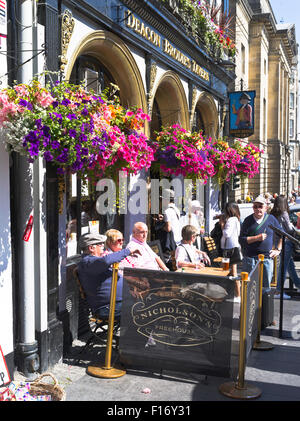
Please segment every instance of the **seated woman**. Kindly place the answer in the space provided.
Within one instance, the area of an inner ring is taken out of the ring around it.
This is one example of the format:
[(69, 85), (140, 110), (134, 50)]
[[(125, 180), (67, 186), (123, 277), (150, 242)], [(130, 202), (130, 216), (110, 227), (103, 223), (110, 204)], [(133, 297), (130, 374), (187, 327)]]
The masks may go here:
[(210, 265), (210, 260), (207, 254), (202, 251), (197, 249), (193, 244), (198, 234), (197, 228), (192, 225), (187, 225), (182, 228), (182, 241), (177, 247), (175, 252), (175, 256), (177, 268), (187, 267), (188, 268), (200, 268), (205, 266), (205, 264)]
[[(80, 247), (83, 253), (80, 261), (77, 266), (79, 280), (85, 292), (88, 303), (94, 315), (101, 318), (107, 318), (109, 314), (110, 294), (111, 290), (112, 274), (113, 274), (111, 264), (119, 262), (129, 255), (140, 254), (138, 249), (127, 247), (123, 250), (113, 251), (107, 254), (103, 252), (106, 236), (98, 234), (89, 233), (81, 236), (79, 242)], [(115, 317), (120, 317), (122, 301), (122, 292), (123, 278), (118, 273), (115, 310)]]
[(122, 250), (124, 241), (123, 234), (119, 231), (115, 229), (111, 229), (107, 231), (106, 231), (105, 235), (106, 237), (106, 241), (105, 245), (106, 249), (106, 254), (113, 252), (121, 251)]

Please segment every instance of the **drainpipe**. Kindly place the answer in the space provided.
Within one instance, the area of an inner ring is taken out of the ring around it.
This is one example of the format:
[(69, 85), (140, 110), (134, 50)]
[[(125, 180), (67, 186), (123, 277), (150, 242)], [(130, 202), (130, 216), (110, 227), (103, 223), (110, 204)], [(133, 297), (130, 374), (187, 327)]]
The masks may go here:
[[(39, 369), (38, 345), (35, 336), (35, 303), (34, 250), (34, 220), (33, 223), (33, 229), (28, 241), (24, 241), (22, 237), (31, 215), (33, 217), (33, 165), (28, 163), (26, 158), (22, 156), (17, 156), (17, 176), (18, 180), (17, 191), (17, 198), (18, 208), (16, 213), (19, 226), (17, 233), (18, 237), (18, 243), (19, 279), (19, 334), (17, 347), (18, 363), (18, 369), (26, 376), (28, 380), (33, 380), (36, 376), (35, 372)], [(31, 59), (34, 54), (33, 49), (33, 24), (34, 0), (19, 0), (19, 40), (18, 49), (20, 50), (19, 57), (19, 63), (23, 63), (30, 60), (21, 66), (18, 75), (18, 82), (27, 83), (31, 81), (33, 77), (33, 63)]]

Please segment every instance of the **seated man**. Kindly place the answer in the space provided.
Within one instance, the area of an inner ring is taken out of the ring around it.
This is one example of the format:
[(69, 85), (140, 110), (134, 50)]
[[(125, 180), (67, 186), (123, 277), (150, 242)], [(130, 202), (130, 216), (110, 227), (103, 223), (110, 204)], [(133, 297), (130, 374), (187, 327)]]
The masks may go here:
[(194, 268), (199, 269), (207, 264), (210, 265), (210, 260), (206, 253), (199, 250), (193, 245), (195, 241), (198, 234), (197, 228), (192, 225), (187, 225), (182, 228), (182, 239), (181, 243), (177, 247), (175, 253), (176, 264), (178, 269), (183, 267)]
[(132, 255), (124, 259), (119, 267), (131, 267), (147, 269), (168, 271), (169, 270), (158, 255), (149, 247), (146, 241), (147, 239), (148, 230), (147, 225), (141, 222), (138, 222), (134, 224), (131, 241), (128, 243), (127, 247), (131, 248), (135, 248), (139, 250), (140, 254), (135, 256)]
[[(140, 252), (136, 249), (128, 247), (120, 251), (104, 255), (104, 244), (107, 236), (97, 234), (89, 233), (81, 236), (79, 240), (80, 247), (83, 252), (82, 258), (77, 267), (79, 279), (82, 286), (86, 294), (87, 300), (93, 314), (100, 318), (108, 318), (109, 314), (109, 310), (112, 275), (112, 264), (120, 261), (126, 257)], [(115, 317), (118, 318), (121, 312), (122, 296), (123, 278), (118, 274), (115, 311)]]

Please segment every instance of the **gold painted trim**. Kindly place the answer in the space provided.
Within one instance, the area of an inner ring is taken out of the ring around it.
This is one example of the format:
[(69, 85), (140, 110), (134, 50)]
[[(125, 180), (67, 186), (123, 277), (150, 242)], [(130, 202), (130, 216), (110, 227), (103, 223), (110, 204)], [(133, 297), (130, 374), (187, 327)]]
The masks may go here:
[(75, 24), (75, 21), (70, 10), (66, 9), (68, 10), (65, 10), (62, 16), (61, 25), (61, 54), (60, 58), (61, 64), (60, 69), (63, 73), (68, 60), (67, 59), (67, 52), (71, 37), (73, 33)]
[[(129, 78), (135, 82), (130, 84), (130, 88), (134, 94), (132, 98), (127, 98), (128, 102), (127, 106), (137, 106), (147, 111), (147, 103), (145, 87), (143, 81), (139, 68), (131, 52), (125, 43), (117, 36), (109, 31), (100, 30), (98, 31), (93, 31), (82, 39), (78, 44), (68, 62), (66, 70), (66, 79), (69, 80), (73, 67), (77, 58), (81, 55), (86, 54), (97, 58), (97, 56), (101, 51), (101, 59), (111, 72), (115, 72), (120, 78), (125, 87), (130, 83)], [(103, 56), (101, 49), (104, 43), (109, 49), (110, 53)], [(124, 69), (116, 68), (115, 63), (116, 59), (124, 65)]]

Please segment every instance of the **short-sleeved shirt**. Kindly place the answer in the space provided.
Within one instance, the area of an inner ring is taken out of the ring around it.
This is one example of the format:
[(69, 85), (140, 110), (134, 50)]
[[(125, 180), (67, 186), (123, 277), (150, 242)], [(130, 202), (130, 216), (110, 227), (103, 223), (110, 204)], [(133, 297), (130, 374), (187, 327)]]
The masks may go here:
[(172, 232), (173, 232), (175, 243), (179, 244), (182, 238), (181, 233), (180, 213), (177, 207), (172, 203), (170, 203), (164, 212), (164, 221), (166, 222), (170, 222)]

